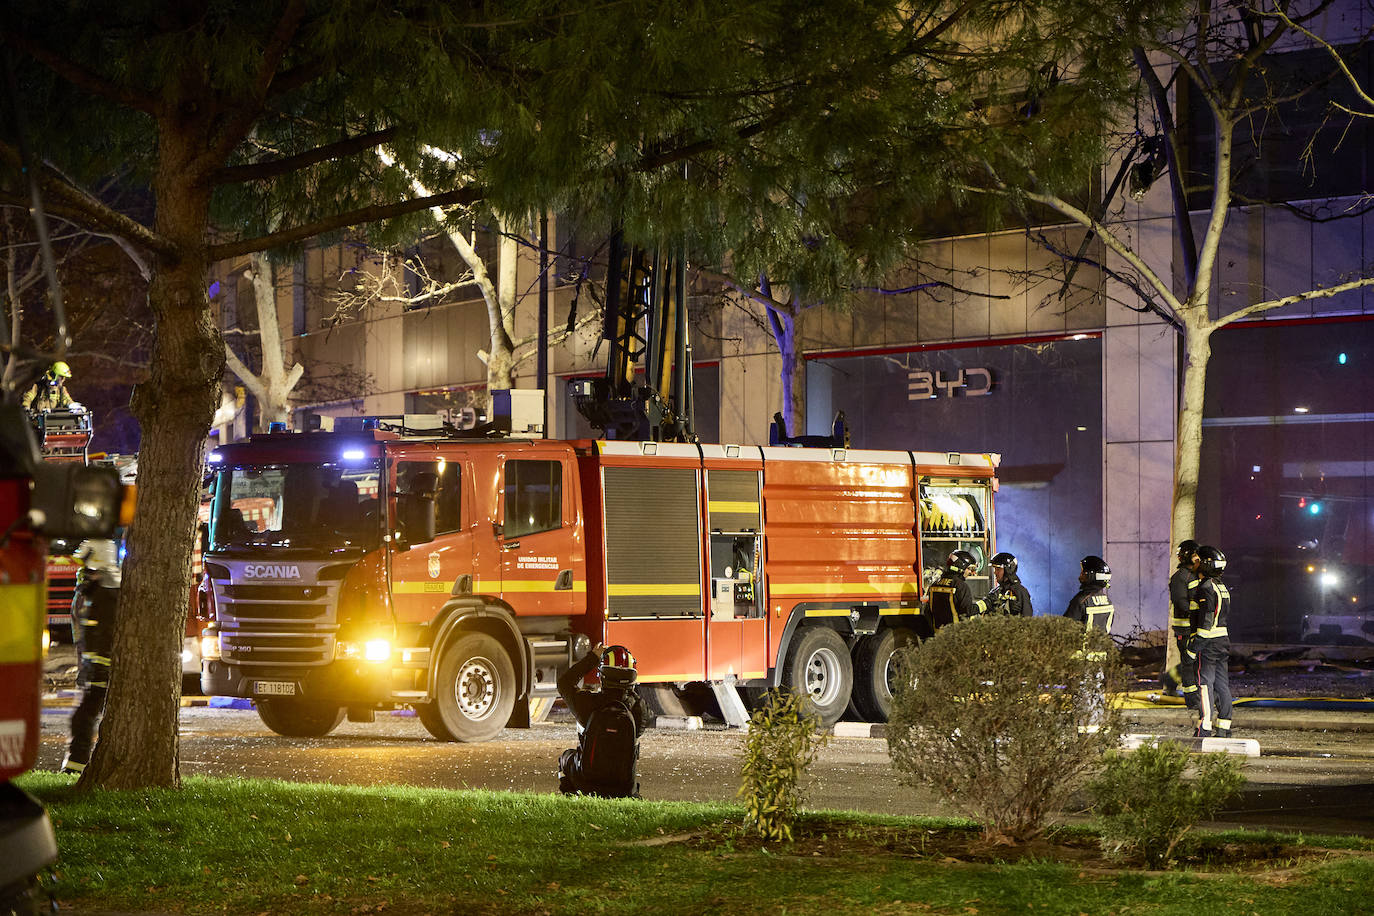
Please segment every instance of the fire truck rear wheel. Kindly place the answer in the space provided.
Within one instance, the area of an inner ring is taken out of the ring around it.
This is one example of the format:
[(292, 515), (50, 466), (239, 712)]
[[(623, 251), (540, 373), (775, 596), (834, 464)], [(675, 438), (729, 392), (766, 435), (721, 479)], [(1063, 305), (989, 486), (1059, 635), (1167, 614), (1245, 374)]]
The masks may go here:
[(335, 704), (297, 699), (280, 698), (270, 699), (263, 698), (255, 701), (258, 713), (264, 724), (275, 733), (287, 737), (322, 737), (328, 734), (343, 721), (345, 708)]
[(853, 654), (855, 684), (853, 694), (853, 706), (863, 719), (870, 722), (886, 722), (890, 715), (893, 689), (892, 672), (893, 657), (896, 646), (895, 632), (890, 629), (861, 639)]
[(833, 630), (822, 626), (809, 626), (800, 632), (790, 648), (782, 679), (782, 686), (796, 694), (810, 697), (815, 714), (819, 717), (821, 728), (828, 728), (840, 720), (849, 702), (853, 686), (853, 667), (849, 650), (841, 636)]
[(420, 717), (432, 735), (436, 733), (427, 720), (431, 720), (456, 741), (475, 742), (489, 740), (497, 736), (509, 720), (514, 707), (516, 690), (514, 666), (507, 652), (494, 636), (474, 632), (458, 637), (446, 649), (437, 667), (433, 701)]

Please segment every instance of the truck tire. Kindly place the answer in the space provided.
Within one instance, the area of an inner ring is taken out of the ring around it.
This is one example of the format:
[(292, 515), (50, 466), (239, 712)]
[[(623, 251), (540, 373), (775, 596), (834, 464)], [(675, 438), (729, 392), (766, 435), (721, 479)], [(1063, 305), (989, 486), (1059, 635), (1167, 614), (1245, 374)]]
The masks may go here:
[(860, 716), (867, 722), (886, 722), (890, 716), (893, 686), (892, 673), (892, 661), (896, 646), (895, 632), (888, 629), (863, 638), (855, 648), (853, 655), (854, 675), (853, 706)]
[(820, 728), (829, 728), (840, 720), (849, 702), (853, 684), (853, 667), (848, 647), (838, 633), (824, 626), (810, 626), (801, 630), (789, 650), (782, 678), (782, 686), (795, 694), (809, 697), (815, 714), (820, 719)]
[(256, 710), (264, 724), (276, 734), (287, 737), (322, 737), (328, 734), (343, 721), (345, 713), (344, 707), (325, 702), (291, 698), (255, 699)]
[(486, 633), (472, 632), (458, 637), (449, 644), (439, 662), (432, 691), (435, 700), (417, 709), (417, 713), (430, 733), (441, 740), (476, 742), (489, 740), (498, 735), (510, 719), (514, 707), (517, 689), (514, 665), (506, 650), (496, 638)]

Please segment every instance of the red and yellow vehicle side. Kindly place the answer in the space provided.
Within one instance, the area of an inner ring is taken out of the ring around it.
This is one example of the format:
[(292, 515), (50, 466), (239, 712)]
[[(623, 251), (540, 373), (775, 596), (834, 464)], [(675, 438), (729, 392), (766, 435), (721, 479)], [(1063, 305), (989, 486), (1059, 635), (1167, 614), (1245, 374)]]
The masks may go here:
[[(424, 438), (370, 431), (265, 434), (218, 449), (205, 571), (215, 605), (202, 681), (209, 693), (254, 698), (266, 724), (284, 734), (325, 734), (347, 714), (366, 719), (377, 708), (411, 704), (432, 734), (445, 739), (484, 740), (508, 724), (523, 724), (553, 691), (557, 673), (594, 641), (626, 645), (637, 659), (641, 683), (665, 706), (706, 687), (747, 693), (778, 685), (809, 694), (826, 723), (849, 713), (884, 720), (891, 699), (890, 660), (898, 645), (931, 632), (920, 609), (925, 575), (959, 547), (991, 555), (997, 455), (576, 440)], [(975, 595), (987, 590), (987, 579), (973, 578)]]

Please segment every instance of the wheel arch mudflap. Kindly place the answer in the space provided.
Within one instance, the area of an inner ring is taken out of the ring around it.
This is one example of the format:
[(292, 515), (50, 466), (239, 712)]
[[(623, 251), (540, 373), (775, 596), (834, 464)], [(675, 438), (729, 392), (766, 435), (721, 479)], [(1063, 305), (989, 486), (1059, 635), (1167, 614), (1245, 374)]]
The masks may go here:
[(453, 640), (468, 632), (481, 632), (496, 638), (508, 652), (516, 670), (516, 704), (529, 700), (532, 674), (534, 668), (533, 649), (520, 630), (514, 614), (506, 607), (487, 603), (478, 599), (458, 600), (447, 602), (432, 627), (435, 635), (432, 642), (426, 681), (427, 692), (431, 693), (437, 670), (444, 651)]

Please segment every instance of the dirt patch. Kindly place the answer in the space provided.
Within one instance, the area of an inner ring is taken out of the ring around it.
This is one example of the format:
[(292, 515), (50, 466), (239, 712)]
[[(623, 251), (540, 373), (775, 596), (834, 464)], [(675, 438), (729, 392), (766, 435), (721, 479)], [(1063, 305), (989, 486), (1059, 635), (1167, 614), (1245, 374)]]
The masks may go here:
[[(875, 857), (924, 860), (947, 865), (1051, 862), (1094, 872), (1146, 872), (1141, 863), (1106, 857), (1096, 837), (1079, 830), (1056, 830), (1023, 844), (989, 844), (977, 828), (934, 828), (869, 825), (822, 818), (809, 818), (795, 825), (792, 843), (767, 842), (742, 830), (742, 825), (726, 823), (706, 832), (655, 838), (656, 844), (679, 842), (691, 848), (727, 855), (763, 851), (782, 856), (854, 862)], [(1281, 881), (1286, 873), (1334, 856), (1359, 856), (1374, 859), (1374, 853), (1324, 849), (1269, 841), (1213, 842), (1201, 837), (1194, 847), (1179, 857), (1176, 868), (1196, 873), (1256, 873)]]

